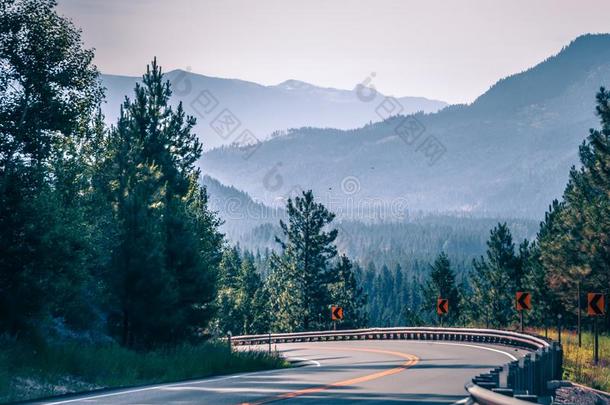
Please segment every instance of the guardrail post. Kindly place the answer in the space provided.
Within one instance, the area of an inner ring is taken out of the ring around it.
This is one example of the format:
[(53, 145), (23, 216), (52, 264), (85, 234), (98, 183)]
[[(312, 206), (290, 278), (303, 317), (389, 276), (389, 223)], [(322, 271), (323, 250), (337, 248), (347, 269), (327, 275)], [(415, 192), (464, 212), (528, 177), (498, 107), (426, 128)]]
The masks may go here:
[(555, 380), (561, 380), (562, 378), (563, 353), (561, 344), (557, 343), (554, 347), (553, 353), (555, 358), (555, 365), (553, 375)]
[(536, 352), (532, 354), (532, 371), (533, 383), (532, 390), (535, 395), (542, 395), (542, 385), (543, 387), (541, 368), (541, 359), (540, 352)]
[(546, 347), (538, 351), (539, 355), (538, 360), (538, 367), (539, 383), (540, 395), (544, 395), (547, 392), (546, 387), (546, 383), (549, 379), (548, 368), (548, 352)]
[(525, 378), (525, 389), (527, 393), (528, 394), (532, 394), (533, 392), (533, 365), (531, 354), (525, 356), (524, 360)]
[(516, 362), (512, 362), (505, 365), (505, 378), (503, 387), (508, 388), (514, 390), (515, 386), (515, 366)]
[(525, 358), (523, 357), (519, 359), (518, 364), (515, 394), (520, 394), (524, 393), (525, 389)]

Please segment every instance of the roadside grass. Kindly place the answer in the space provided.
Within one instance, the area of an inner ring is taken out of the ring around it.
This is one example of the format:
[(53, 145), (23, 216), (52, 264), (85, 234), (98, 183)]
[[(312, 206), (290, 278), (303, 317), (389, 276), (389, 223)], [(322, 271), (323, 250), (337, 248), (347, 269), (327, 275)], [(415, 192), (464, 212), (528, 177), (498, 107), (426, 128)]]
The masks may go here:
[(256, 351), (229, 351), (225, 343), (208, 343), (197, 345), (184, 345), (173, 348), (142, 353), (126, 349), (117, 345), (96, 346), (80, 344), (70, 344), (52, 345), (35, 349), (19, 343), (3, 341), (0, 350), (0, 403), (24, 400), (69, 393), (88, 391), (95, 389), (168, 382), (215, 375), (286, 367), (287, 363), (279, 355)]
[[(562, 330), (562, 345), (564, 353), (564, 378), (580, 384), (604, 391), (610, 392), (610, 335), (599, 335), (599, 364), (595, 367), (593, 359), (594, 335), (590, 332), (582, 331), (582, 347), (578, 347), (578, 336), (576, 331), (568, 330)], [(556, 340), (558, 336), (556, 329), (549, 329), (549, 337)], [(544, 329), (538, 329), (534, 331), (540, 335), (544, 335)]]

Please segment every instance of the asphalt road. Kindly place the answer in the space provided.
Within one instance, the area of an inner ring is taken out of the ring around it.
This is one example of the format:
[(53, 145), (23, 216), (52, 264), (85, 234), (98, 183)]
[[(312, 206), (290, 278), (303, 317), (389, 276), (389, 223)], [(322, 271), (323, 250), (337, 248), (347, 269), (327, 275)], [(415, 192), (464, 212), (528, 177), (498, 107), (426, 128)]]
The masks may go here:
[(303, 367), (252, 373), (239, 374), (208, 379), (106, 392), (95, 395), (75, 397), (37, 404), (120, 404), (141, 405), (164, 404), (184, 405), (205, 404), (243, 404), (260, 405), (269, 403), (304, 404), (386, 404), (400, 401), (404, 404), (443, 404), (452, 403), (466, 396), (464, 386), (473, 376), (505, 363), (525, 353), (508, 347), (461, 344), (457, 343), (405, 341), (372, 341), (364, 341), (280, 344), (276, 347), (287, 357), (300, 362)]

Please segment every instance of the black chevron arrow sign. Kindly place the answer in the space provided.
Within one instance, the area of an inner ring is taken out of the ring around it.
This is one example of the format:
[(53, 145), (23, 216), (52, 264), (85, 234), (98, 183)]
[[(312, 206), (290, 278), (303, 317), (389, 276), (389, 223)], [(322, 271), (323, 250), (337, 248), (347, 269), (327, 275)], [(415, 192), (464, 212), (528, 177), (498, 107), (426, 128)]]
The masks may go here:
[(588, 293), (588, 315), (593, 316), (599, 316), (605, 314), (605, 302), (603, 294), (599, 293)]
[(449, 305), (448, 299), (439, 298), (437, 301), (437, 312), (439, 315), (443, 315), (448, 313), (448, 303)]
[(517, 292), (516, 297), (516, 303), (517, 309), (518, 311), (527, 310), (531, 310), (531, 294), (528, 292)]
[(342, 320), (343, 318), (343, 308), (339, 306), (332, 306), (331, 310), (332, 320)]

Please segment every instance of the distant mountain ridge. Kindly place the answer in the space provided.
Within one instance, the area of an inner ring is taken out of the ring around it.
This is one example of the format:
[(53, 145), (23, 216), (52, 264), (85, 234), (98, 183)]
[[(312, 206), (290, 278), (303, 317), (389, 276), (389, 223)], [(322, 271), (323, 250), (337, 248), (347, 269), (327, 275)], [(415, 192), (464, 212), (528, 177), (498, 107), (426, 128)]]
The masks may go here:
[[(251, 139), (265, 140), (274, 132), (302, 127), (323, 127), (349, 129), (360, 127), (367, 123), (382, 120), (375, 111), (375, 105), (361, 100), (355, 90), (344, 90), (320, 87), (297, 80), (288, 80), (276, 85), (266, 86), (242, 80), (211, 77), (180, 70), (174, 70), (165, 74), (173, 86), (173, 104), (182, 101), (187, 113), (196, 117), (199, 121), (194, 131), (201, 137), (205, 149), (238, 142), (243, 131), (247, 129), (252, 135)], [(115, 123), (119, 113), (120, 106), (126, 96), (132, 97), (134, 86), (141, 78), (115, 75), (102, 75), (101, 79), (106, 91), (106, 102), (102, 107), (108, 123)], [(405, 113), (413, 113), (418, 111), (435, 112), (447, 106), (445, 102), (418, 97), (401, 97), (396, 99), (402, 104)], [(218, 115), (225, 110), (229, 111), (239, 125), (230, 133), (220, 132), (212, 128), (211, 124)]]
[[(558, 53), (532, 68), (499, 81), (470, 105), (449, 106), (436, 113), (418, 114), (407, 119), (393, 116), (383, 121), (352, 130), (301, 128), (263, 142), (254, 151), (237, 146), (227, 146), (208, 151), (201, 160), (203, 170), (223, 183), (234, 185), (263, 203), (274, 205), (294, 189), (312, 189), (322, 200), (334, 205), (339, 214), (347, 216), (373, 201), (392, 212), (392, 204), (405, 205), (408, 209), (432, 212), (461, 212), (540, 218), (552, 199), (560, 196), (566, 183), (570, 167), (577, 163), (578, 146), (588, 134), (590, 128), (600, 125), (595, 114), (595, 95), (601, 85), (610, 85), (610, 34), (580, 36)], [(443, 152), (437, 161), (431, 162), (430, 145)], [(354, 186), (345, 188), (347, 182)]]

